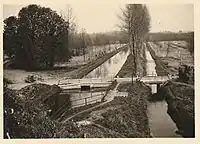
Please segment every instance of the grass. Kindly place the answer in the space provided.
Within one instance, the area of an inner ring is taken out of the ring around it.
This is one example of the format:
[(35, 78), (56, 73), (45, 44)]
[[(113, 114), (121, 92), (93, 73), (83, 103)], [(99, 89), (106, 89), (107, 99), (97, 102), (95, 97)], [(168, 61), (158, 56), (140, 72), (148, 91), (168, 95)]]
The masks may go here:
[(133, 60), (134, 62), (133, 57), (131, 54), (127, 57), (127, 59), (122, 67), (118, 73), (117, 76), (122, 77), (131, 77), (133, 69), (133, 62), (134, 64)]
[[(147, 98), (150, 93), (150, 90), (140, 82), (135, 82), (133, 85), (129, 84), (129, 86), (128, 93), (129, 93), (128, 97), (123, 98), (119, 99), (114, 99), (113, 103), (117, 105), (121, 105), (121, 107), (117, 109), (107, 111), (107, 112), (102, 114), (104, 118), (97, 121), (97, 123), (103, 126), (112, 130), (120, 133), (127, 137), (150, 137), (150, 132), (148, 124), (148, 118), (146, 113), (147, 107)], [(127, 87), (127, 84), (123, 84), (125, 85), (121, 85), (121, 89), (126, 89), (123, 87)]]
[[(155, 42), (157, 43), (152, 43), (153, 47), (152, 49), (149, 49), (153, 58), (154, 58), (156, 65), (156, 69), (158, 74), (161, 75), (161, 73), (167, 74), (168, 73), (173, 75), (178, 73), (178, 68), (180, 65), (181, 64), (194, 65), (194, 57), (188, 50), (188, 49), (179, 48), (172, 45), (169, 45), (169, 52), (167, 57), (166, 58), (167, 50), (168, 46), (166, 42)], [(174, 41), (169, 43), (183, 45), (187, 45), (186, 42), (182, 41), (178, 42)]]
[[(148, 118), (146, 113), (147, 107), (147, 98), (150, 93), (151, 93), (149, 88), (147, 87), (142, 83), (138, 82), (134, 82), (133, 86), (129, 83), (130, 84), (123, 84), (121, 85), (121, 89), (125, 89), (125, 87), (129, 87), (128, 91), (129, 93), (128, 97), (115, 97), (114, 100), (104, 105), (93, 110), (92, 112), (97, 112), (100, 110), (104, 110), (101, 114), (103, 117), (103, 119), (97, 119), (93, 122), (103, 127), (108, 132), (103, 132), (104, 134), (109, 132), (110, 131), (117, 133), (126, 137), (133, 137), (131, 138), (138, 137), (151, 137), (150, 134), (150, 130), (148, 124)], [(98, 132), (99, 134), (99, 128), (96, 128), (92, 126), (84, 126), (84, 133), (90, 133), (98, 130), (97, 134)], [(83, 120), (89, 118), (91, 112), (87, 112), (82, 115), (79, 116), (74, 119), (76, 121)], [(112, 137), (119, 137), (116, 135), (114, 136), (110, 136)], [(106, 134), (106, 137), (111, 137), (108, 135)], [(100, 136), (94, 136), (97, 137), (102, 137)], [(91, 132), (91, 127), (93, 129)], [(117, 107), (116, 109), (114, 108)]]

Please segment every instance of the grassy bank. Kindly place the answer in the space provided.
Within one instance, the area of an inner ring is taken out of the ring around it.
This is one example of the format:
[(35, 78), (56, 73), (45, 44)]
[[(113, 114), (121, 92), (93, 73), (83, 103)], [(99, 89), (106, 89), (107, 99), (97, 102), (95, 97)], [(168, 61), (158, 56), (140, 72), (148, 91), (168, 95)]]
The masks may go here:
[(87, 119), (94, 122), (95, 123), (104, 128), (104, 130), (100, 130), (100, 129), (93, 126), (82, 126), (83, 133), (87, 133), (88, 137), (93, 137), (94, 133), (92, 132), (97, 131), (103, 135), (99, 135), (95, 137), (99, 137), (109, 137), (111, 136), (109, 135), (105, 134), (109, 132), (116, 133), (110, 137), (122, 137), (122, 136), (127, 137), (133, 138), (138, 137), (151, 137), (150, 134), (150, 130), (148, 124), (148, 118), (146, 113), (147, 107), (147, 98), (148, 96), (151, 92), (149, 88), (142, 83), (138, 82), (134, 82), (132, 86), (130, 83), (126, 84), (120, 84), (121, 90), (123, 92), (122, 88), (128, 87), (127, 91), (129, 96), (125, 97), (115, 97), (114, 100), (104, 105), (82, 115), (80, 115), (73, 120), (78, 121), (86, 119)]
[[(137, 68), (134, 64), (134, 55), (130, 54), (127, 58), (127, 59), (121, 68), (117, 75), (117, 76), (122, 77), (131, 77), (134, 70), (137, 69), (138, 73), (139, 71), (139, 76), (145, 76), (146, 74), (146, 59), (145, 50), (143, 46), (141, 46), (141, 48), (140, 52), (138, 52), (137, 64)], [(135, 76), (136, 76), (136, 74), (132, 75)]]
[[(129, 87), (127, 91), (128, 93), (128, 97), (122, 98), (119, 103), (122, 103), (120, 108), (114, 110), (110, 110), (103, 114), (104, 119), (97, 121), (97, 123), (102, 125), (110, 129), (118, 132), (126, 136), (127, 137), (150, 137), (150, 132), (148, 124), (148, 118), (146, 113), (147, 107), (147, 98), (150, 93), (150, 89), (144, 85), (145, 84), (139, 82), (135, 82), (133, 85), (129, 84)], [(127, 87), (127, 84), (125, 84), (124, 87)]]
[(131, 77), (132, 75), (132, 73), (134, 69), (133, 67), (135, 66), (133, 66), (134, 62), (133, 56), (130, 54), (127, 58), (127, 59), (118, 73), (117, 76), (122, 77)]

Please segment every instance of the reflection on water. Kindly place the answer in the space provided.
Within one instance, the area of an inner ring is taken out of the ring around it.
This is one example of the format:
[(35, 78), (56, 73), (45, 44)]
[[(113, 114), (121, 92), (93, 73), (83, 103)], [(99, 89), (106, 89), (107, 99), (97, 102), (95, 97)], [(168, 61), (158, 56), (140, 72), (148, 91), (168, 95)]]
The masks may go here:
[(182, 137), (178, 135), (175, 132), (177, 129), (175, 124), (170, 117), (167, 112), (167, 103), (164, 101), (160, 102), (158, 102), (150, 103), (148, 105), (148, 115), (150, 128), (152, 133), (153, 133), (154, 137)]
[[(147, 62), (146, 65), (146, 70), (147, 76), (157, 76), (156, 69), (155, 70), (156, 65), (150, 53), (146, 48), (145, 50)], [(157, 85), (151, 85), (152, 93), (156, 93), (157, 91)]]
[(127, 58), (127, 57), (129, 54), (129, 50), (128, 48), (121, 51), (112, 57), (104, 63), (95, 69), (87, 75), (86, 74), (85, 78), (111, 78), (113, 77), (118, 73), (122, 66), (125, 62)]

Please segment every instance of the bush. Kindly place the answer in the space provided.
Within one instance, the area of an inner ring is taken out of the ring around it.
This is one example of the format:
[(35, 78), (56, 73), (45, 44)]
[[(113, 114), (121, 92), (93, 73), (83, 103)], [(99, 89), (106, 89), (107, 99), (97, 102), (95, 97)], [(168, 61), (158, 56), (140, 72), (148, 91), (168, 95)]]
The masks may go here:
[(185, 65), (181, 65), (179, 68), (179, 81), (190, 84), (194, 84), (194, 66)]
[(33, 75), (28, 75), (25, 80), (26, 83), (32, 83), (36, 81)]
[[(6, 88), (4, 91), (4, 138), (66, 138), (81, 137), (82, 135), (79, 128), (73, 123), (72, 122), (68, 122), (64, 124), (52, 120), (47, 116), (47, 112), (48, 106), (43, 103), (41, 99), (46, 91), (48, 91), (47, 89), (54, 87), (55, 86), (50, 86), (42, 84), (36, 85), (38, 84), (33, 84), (35, 85), (25, 87), (19, 91), (9, 90), (11, 89)], [(46, 97), (50, 94), (50, 95), (53, 93), (51, 93), (45, 95)]]
[(7, 86), (7, 84), (13, 84), (13, 82), (9, 79), (4, 77), (3, 80), (4, 87), (5, 86)]

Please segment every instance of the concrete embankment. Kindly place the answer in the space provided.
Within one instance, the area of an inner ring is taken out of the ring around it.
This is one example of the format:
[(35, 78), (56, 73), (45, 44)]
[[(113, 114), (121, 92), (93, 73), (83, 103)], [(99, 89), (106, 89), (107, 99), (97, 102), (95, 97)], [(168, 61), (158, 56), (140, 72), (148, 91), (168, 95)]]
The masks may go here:
[(126, 49), (127, 47), (127, 45), (123, 46), (112, 52), (111, 52), (100, 58), (85, 65), (73, 71), (68, 73), (67, 76), (67, 77), (74, 78), (81, 78), (83, 77), (99, 66), (109, 59), (110, 58), (117, 54), (118, 53), (122, 50)]

